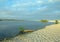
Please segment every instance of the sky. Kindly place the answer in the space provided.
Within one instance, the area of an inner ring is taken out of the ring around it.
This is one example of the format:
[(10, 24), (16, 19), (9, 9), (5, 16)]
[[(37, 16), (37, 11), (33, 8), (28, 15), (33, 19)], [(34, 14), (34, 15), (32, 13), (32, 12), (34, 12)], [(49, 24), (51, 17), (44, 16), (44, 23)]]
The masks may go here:
[(56, 19), (60, 19), (60, 0), (0, 0), (0, 18), (5, 19), (14, 19), (27, 20), (34, 20), (47, 19), (53, 20)]

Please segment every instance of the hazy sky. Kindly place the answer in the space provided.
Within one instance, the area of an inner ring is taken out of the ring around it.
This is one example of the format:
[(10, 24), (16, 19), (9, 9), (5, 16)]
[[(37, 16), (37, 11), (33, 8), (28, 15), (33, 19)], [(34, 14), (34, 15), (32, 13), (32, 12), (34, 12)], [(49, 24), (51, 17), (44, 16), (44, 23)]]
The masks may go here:
[(21, 19), (24, 20), (22, 19), (27, 20), (34, 20), (47, 19), (60, 19), (60, 0), (0, 0), (0, 18), (12, 18)]

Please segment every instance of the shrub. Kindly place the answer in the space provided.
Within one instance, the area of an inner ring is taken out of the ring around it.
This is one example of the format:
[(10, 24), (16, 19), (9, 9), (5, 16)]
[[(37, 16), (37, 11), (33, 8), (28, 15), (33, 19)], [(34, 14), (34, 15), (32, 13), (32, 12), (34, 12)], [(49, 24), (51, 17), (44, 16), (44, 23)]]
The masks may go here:
[(42, 20), (39, 22), (48, 22), (48, 20)]
[(55, 20), (55, 24), (58, 24), (59, 23), (58, 20)]
[(24, 31), (24, 27), (19, 27), (20, 34), (21, 32), (23, 35)]

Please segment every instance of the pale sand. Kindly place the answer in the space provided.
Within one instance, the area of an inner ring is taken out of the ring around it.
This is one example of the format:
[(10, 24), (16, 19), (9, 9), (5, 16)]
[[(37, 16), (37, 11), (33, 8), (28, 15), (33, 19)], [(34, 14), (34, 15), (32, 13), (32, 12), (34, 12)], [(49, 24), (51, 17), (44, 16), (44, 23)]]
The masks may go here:
[[(50, 22), (55, 22), (55, 20), (47, 20)], [(57, 21), (60, 22), (60, 20)]]
[(60, 24), (56, 24), (56, 25), (47, 26), (44, 28), (31, 33), (30, 34), (20, 35), (16, 37), (11, 40), (4, 41), (7, 42), (60, 42)]

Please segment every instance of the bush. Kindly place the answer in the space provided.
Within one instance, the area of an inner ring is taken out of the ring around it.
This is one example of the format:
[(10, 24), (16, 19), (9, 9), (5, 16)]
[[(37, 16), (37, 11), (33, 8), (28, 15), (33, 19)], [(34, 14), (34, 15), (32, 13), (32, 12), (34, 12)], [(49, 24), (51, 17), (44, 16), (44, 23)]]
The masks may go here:
[(24, 27), (19, 27), (20, 34), (21, 32), (23, 35), (24, 31)]
[(55, 20), (55, 24), (58, 24), (59, 23), (58, 20)]
[(42, 20), (39, 22), (48, 22), (48, 20)]

